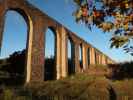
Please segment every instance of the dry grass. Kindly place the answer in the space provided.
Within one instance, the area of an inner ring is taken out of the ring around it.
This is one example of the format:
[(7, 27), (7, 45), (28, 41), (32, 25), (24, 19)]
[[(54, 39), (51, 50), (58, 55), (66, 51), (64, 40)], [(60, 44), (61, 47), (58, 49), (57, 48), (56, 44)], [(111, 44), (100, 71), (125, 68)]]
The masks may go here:
[[(92, 66), (88, 69), (87, 73), (74, 75), (63, 79), (54, 81), (38, 82), (33, 82), (23, 87), (16, 87), (8, 88), (4, 86), (0, 88), (2, 88), (3, 92), (0, 93), (0, 100), (133, 100), (133, 91), (132, 93), (133, 87), (133, 78), (126, 78), (123, 80), (110, 80), (105, 77), (108, 72), (108, 70), (106, 66), (98, 65), (100, 66)], [(89, 71), (89, 75), (88, 73)]]
[(108, 81), (105, 77), (101, 77), (89, 76), (89, 78), (87, 74), (78, 74), (80, 75), (72, 76), (70, 77), (65, 79), (52, 82), (52, 81), (41, 83), (33, 83), (28, 86), (28, 89), (31, 90), (34, 95), (38, 96), (38, 98), (41, 98), (45, 96), (51, 96), (49, 95), (54, 96), (52, 95), (56, 96), (60, 96), (69, 97), (73, 100), (88, 100), (88, 98), (90, 98), (89, 100), (98, 100), (95, 98), (104, 98), (105, 100), (109, 100), (109, 94), (107, 89), (108, 85)]
[(26, 84), (28, 85), (24, 87), (19, 87), (11, 88), (3, 86), (3, 92), (0, 96), (0, 100), (133, 100), (133, 92), (132, 94), (133, 86), (133, 80), (114, 81), (111, 81), (103, 77), (88, 76), (83, 74), (84, 75), (79, 74), (81, 75), (78, 75), (61, 80), (55, 81), (50, 81), (38, 83), (39, 82), (34, 82), (30, 84)]

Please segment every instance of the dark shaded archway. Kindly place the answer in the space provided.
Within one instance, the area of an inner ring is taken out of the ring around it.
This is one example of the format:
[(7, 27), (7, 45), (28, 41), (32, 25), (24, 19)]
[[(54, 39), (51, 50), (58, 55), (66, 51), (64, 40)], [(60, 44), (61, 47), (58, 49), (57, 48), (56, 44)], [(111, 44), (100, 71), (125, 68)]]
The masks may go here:
[(95, 53), (95, 64), (98, 64), (98, 54), (96, 50)]
[(82, 44), (80, 44), (79, 47), (79, 57), (80, 69), (83, 70), (83, 53), (82, 48)]
[(75, 47), (74, 43), (70, 37), (68, 39), (68, 75), (72, 75), (75, 74), (75, 59), (74, 61), (75, 57)]
[(51, 27), (49, 27), (45, 33), (45, 58), (44, 73), (44, 80), (55, 80), (56, 78), (56, 72), (57, 74), (56, 69), (56, 34), (53, 28)]
[(14, 84), (18, 83), (22, 83), (25, 82), (26, 76), (26, 62), (27, 58), (26, 53), (27, 49), (27, 41), (28, 23), (28, 19), (23, 11), (19, 9), (10, 9), (6, 11), (5, 17), (4, 30), (2, 40), (1, 55), (0, 59), (4, 61), (5, 60), (6, 60), (5, 64), (2, 66), (5, 68), (3, 68), (5, 72), (9, 73), (9, 79), (5, 82), (9, 83), (11, 83), (10, 82)]
[(90, 48), (88, 48), (87, 51), (87, 57), (88, 65), (90, 65)]

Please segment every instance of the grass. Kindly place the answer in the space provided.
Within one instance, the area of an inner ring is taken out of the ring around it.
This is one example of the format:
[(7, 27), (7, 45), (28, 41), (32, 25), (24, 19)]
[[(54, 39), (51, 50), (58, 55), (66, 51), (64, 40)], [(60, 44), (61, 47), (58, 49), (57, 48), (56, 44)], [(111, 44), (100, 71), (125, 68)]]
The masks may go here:
[[(133, 79), (126, 79), (121, 81), (120, 80), (116, 80), (116, 81), (112, 82), (112, 86), (114, 88), (114, 90), (116, 92), (116, 95), (118, 96), (118, 100), (121, 100), (122, 98), (126, 98), (127, 100), (133, 100), (133, 93), (132, 90), (133, 90)], [(128, 98), (128, 99), (127, 98)]]
[[(41, 83), (35, 82), (31, 82), (33, 83), (28, 84), (24, 87), (20, 88), (21, 87), (9, 88), (11, 87), (5, 88), (4, 86), (4, 93), (3, 91), (4, 96), (2, 100), (19, 100), (21, 97), (21, 100), (26, 100), (23, 98), (30, 98), (30, 99), (37, 98), (34, 100), (48, 100), (45, 98), (50, 97), (56, 98), (50, 100), (88, 100), (89, 97), (90, 99), (91, 100), (96, 100), (96, 98), (103, 97), (107, 100), (108, 96), (107, 85), (108, 87), (107, 81), (108, 81), (105, 77), (101, 77), (89, 76), (89, 78), (87, 74), (80, 74), (73, 76), (65, 78), (65, 79), (53, 81), (39, 82)], [(28, 100), (30, 100), (29, 99), (25, 99)], [(27, 95), (28, 93), (28, 97)], [(47, 99), (49, 100), (49, 98)]]
[[(103, 96), (107, 100), (109, 96), (107, 88), (108, 86), (108, 81), (105, 77), (101, 77), (89, 76), (89, 78), (87, 74), (80, 74), (66, 78), (62, 80), (52, 81), (43, 82), (39, 83), (38, 82), (34, 82), (20, 89), (18, 88), (14, 89), (4, 89), (4, 91), (6, 91), (8, 90), (8, 92), (4, 92), (7, 97), (10, 98), (13, 96), (11, 95), (16, 95), (13, 97), (17, 97), (18, 98), (22, 91), (28, 91), (29, 94), (33, 94), (31, 95), (38, 100), (40, 99), (38, 98), (43, 98), (48, 96), (49, 97), (55, 96), (59, 97), (70, 98), (66, 100), (69, 100), (71, 98), (73, 100), (88, 100), (88, 98), (92, 98), (89, 100), (96, 100), (96, 98), (103, 98)], [(19, 92), (15, 93), (16, 90), (19, 90)], [(11, 92), (12, 90), (13, 94), (9, 92)], [(20, 97), (22, 97), (21, 95)]]
[[(87, 71), (85, 72), (87, 73), (81, 73), (74, 75), (68, 77), (63, 79), (53, 81), (37, 82), (33, 82), (24, 86), (10, 87), (4, 86), (0, 86), (0, 100), (133, 100), (133, 91), (132, 93), (133, 87), (133, 78), (125, 78), (121, 80), (116, 80), (118, 79), (113, 80), (107, 79), (106, 76), (107, 75), (109, 70), (108, 69), (106, 66), (100, 65), (95, 65), (97, 66), (91, 65)], [(117, 75), (121, 75), (121, 72), (126, 72), (123, 66), (122, 67), (120, 71)], [(130, 67), (127, 68), (133, 69), (131, 67), (131, 64), (126, 64)]]
[[(133, 86), (133, 80), (129, 79), (131, 80), (111, 81), (109, 80), (104, 77), (100, 76), (99, 77), (95, 76), (87, 76), (87, 74), (78, 74), (78, 75), (61, 80), (55, 81), (54, 82), (50, 81), (42, 83), (32, 83), (27, 86), (27, 89), (35, 96), (39, 98), (42, 98), (46, 96), (60, 96), (69, 97), (73, 99), (71, 100), (132, 100), (133, 98), (133, 92), (132, 94)], [(61, 99), (56, 99), (59, 100)], [(67, 100), (69, 100), (68, 98)]]
[[(25, 86), (19, 87), (10, 87), (2, 86), (0, 87), (4, 90), (3, 91), (0, 96), (0, 100), (132, 100), (133, 98), (133, 92), (132, 94), (133, 86), (133, 79), (120, 81), (121, 80), (113, 81), (107, 79), (103, 76), (97, 76), (85, 74), (77, 74), (77, 75), (65, 78), (65, 79), (53, 81), (39, 82), (33, 82)], [(122, 98), (126, 98), (127, 99), (122, 99)]]

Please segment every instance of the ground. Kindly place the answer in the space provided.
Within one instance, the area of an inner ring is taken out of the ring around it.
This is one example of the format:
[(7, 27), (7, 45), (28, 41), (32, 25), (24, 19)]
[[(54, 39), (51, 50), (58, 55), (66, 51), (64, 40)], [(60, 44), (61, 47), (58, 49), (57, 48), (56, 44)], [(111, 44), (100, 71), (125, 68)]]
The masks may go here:
[(84, 74), (76, 74), (78, 75), (71, 76), (67, 78), (59, 80), (54, 81), (38, 82), (33, 82), (24, 86), (11, 87), (7, 87), (3, 86), (1, 88), (3, 89), (3, 93), (1, 93), (0, 100), (133, 100), (133, 91), (132, 93), (133, 87), (133, 79), (115, 80), (114, 81), (112, 80), (107, 79), (105, 76), (100, 76)]

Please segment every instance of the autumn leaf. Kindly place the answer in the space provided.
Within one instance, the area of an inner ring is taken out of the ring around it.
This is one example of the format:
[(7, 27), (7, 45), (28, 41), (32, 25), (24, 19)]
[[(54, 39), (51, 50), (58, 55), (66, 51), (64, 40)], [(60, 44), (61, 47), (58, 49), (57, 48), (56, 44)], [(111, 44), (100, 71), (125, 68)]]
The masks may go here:
[[(131, 0), (73, 0), (77, 5), (77, 9), (75, 14), (75, 18), (76, 22), (82, 21), (81, 22), (85, 23), (85, 26), (86, 24), (91, 31), (91, 27), (94, 25), (99, 28), (103, 30), (104, 32), (108, 32), (112, 31), (112, 38), (110, 39), (111, 41), (111, 47), (115, 47), (118, 48), (124, 46), (124, 44), (129, 43), (128, 41), (131, 39), (133, 40), (133, 1)], [(109, 20), (107, 19), (105, 18), (109, 18)], [(101, 6), (98, 5), (100, 4)], [(114, 35), (115, 33), (115, 37)]]

